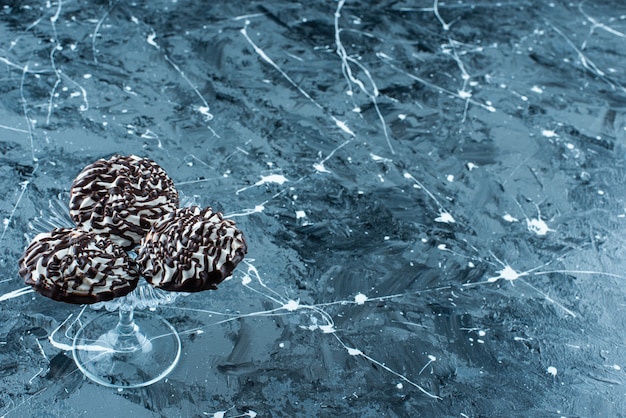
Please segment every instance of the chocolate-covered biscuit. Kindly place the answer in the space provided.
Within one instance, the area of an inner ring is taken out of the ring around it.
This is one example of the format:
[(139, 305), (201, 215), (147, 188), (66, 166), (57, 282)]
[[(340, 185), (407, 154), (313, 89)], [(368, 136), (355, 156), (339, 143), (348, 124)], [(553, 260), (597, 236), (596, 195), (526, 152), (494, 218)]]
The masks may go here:
[(54, 300), (77, 304), (92, 303), (109, 300), (129, 293), (136, 287), (139, 277), (136, 265), (123, 249), (106, 237), (74, 228), (56, 228), (50, 232), (38, 234), (27, 248), (19, 261), (19, 273), (27, 284), (33, 287), (37, 292)]
[(73, 182), (70, 193), (70, 215), (80, 228), (108, 236), (116, 243), (127, 249), (132, 248), (140, 242), (155, 221), (178, 207), (178, 194), (171, 179), (163, 169), (152, 160), (131, 155), (127, 156), (115, 155), (107, 160), (101, 159), (85, 167)]
[(242, 233), (232, 220), (224, 219), (220, 212), (213, 212), (211, 208), (188, 207), (179, 209), (156, 222), (141, 243), (137, 260), (142, 274), (150, 284), (165, 290), (192, 292), (210, 289), (217, 289), (217, 285), (230, 275), (236, 266), (244, 257), (247, 251), (247, 246)]

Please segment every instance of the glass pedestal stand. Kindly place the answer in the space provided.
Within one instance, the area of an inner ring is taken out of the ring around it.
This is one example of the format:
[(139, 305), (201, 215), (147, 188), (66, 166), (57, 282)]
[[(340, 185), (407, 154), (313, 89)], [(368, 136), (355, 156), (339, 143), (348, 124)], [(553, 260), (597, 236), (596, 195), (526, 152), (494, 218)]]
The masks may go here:
[(73, 356), (79, 369), (90, 379), (102, 385), (119, 389), (144, 387), (161, 380), (174, 369), (180, 357), (181, 343), (178, 333), (170, 323), (151, 311), (144, 312), (136, 311), (132, 304), (119, 306), (118, 312), (106, 312), (83, 325), (74, 337)]

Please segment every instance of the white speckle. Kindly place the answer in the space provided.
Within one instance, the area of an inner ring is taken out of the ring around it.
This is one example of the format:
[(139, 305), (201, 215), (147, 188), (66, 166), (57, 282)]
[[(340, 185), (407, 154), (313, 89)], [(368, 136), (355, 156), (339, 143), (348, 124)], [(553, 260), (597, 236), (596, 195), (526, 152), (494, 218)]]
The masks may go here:
[(440, 244), (436, 247), (440, 250), (447, 250), (447, 248), (445, 244)]
[(197, 109), (198, 112), (204, 116), (205, 121), (209, 121), (213, 119), (213, 115), (210, 113), (210, 109), (206, 106), (198, 106)]
[(468, 263), (468, 267), (471, 268), (475, 268), (475, 264), (473, 262), (469, 261)]
[(160, 49), (158, 45), (154, 40), (156, 37), (157, 36), (155, 32), (150, 33), (147, 38), (147, 43), (154, 47), (158, 49)]
[(372, 153), (370, 153), (370, 157), (371, 157), (373, 161), (386, 162), (392, 162), (392, 160), (391, 159), (379, 156)]
[(324, 333), (335, 333), (336, 331), (333, 325), (332, 324), (329, 324), (325, 325), (320, 325), (319, 328)]
[(405, 120), (407, 116), (406, 114), (399, 114), (398, 117), (401, 120)]
[(498, 276), (489, 278), (487, 281), (490, 282), (495, 282), (500, 279), (504, 279), (506, 280), (513, 281), (519, 278), (522, 274), (521, 274), (517, 272), (508, 265), (507, 265), (501, 270), (500, 270), (496, 272), (500, 274)]
[(262, 176), (260, 180), (253, 185), (251, 186), (245, 187), (236, 191), (236, 194), (240, 194), (239, 193), (252, 187), (259, 186), (268, 183), (276, 183), (280, 185), (281, 185), (289, 180), (284, 176), (279, 174), (273, 174), (266, 176)]
[(513, 269), (509, 266), (507, 265), (503, 269), (499, 271), (500, 275), (501, 278), (512, 281), (515, 280), (520, 277), (520, 274)]
[(552, 130), (545, 129), (541, 131), (542, 135), (548, 138), (556, 137), (557, 136), (556, 132)]
[(622, 369), (621, 368), (619, 365), (615, 364), (612, 367), (613, 369), (618, 371)]
[(396, 387), (398, 390), (402, 390), (403, 389), (403, 385), (402, 383), (398, 383), (397, 385), (396, 383)]
[(455, 223), (455, 219), (453, 218), (451, 214), (442, 210), (440, 213), (440, 216), (436, 218), (435, 219), (436, 222), (449, 223)]
[(302, 210), (298, 210), (300, 211), (296, 211), (296, 219), (300, 219), (305, 218), (307, 217), (306, 212)]
[(569, 150), (571, 150), (575, 148), (575, 146), (573, 144), (569, 143), (567, 143), (566, 146)]
[(384, 241), (386, 241), (390, 240), (390, 237), (388, 236), (384, 236)]
[(524, 95), (523, 95), (519, 97), (522, 99), (520, 100), (524, 101), (528, 101), (528, 97)]
[(354, 348), (347, 348), (348, 353), (353, 356), (361, 355), (363, 354), (362, 351), (359, 350)]
[(368, 299), (369, 298), (365, 295), (361, 293), (358, 293), (355, 297), (355, 302), (359, 305), (363, 305)]
[(71, 98), (80, 97), (81, 95), (81, 93), (79, 92), (72, 92), (70, 95)]
[(351, 130), (349, 128), (343, 121), (335, 120), (337, 126), (342, 130), (352, 136), (356, 136), (355, 133)]
[(137, 24), (139, 24), (139, 20), (134, 16), (131, 16), (131, 19), (132, 23)]
[(549, 232), (554, 232), (554, 230), (550, 229), (547, 225), (542, 219), (535, 218), (533, 219), (527, 219), (527, 227), (529, 231), (541, 236), (545, 235)]
[(326, 173), (330, 173), (332, 172), (327, 169), (326, 169), (323, 163), (316, 163), (312, 166), (314, 167), (316, 171)]
[(254, 411), (250, 410), (248, 411), (243, 415), (245, 416), (252, 417), (250, 418), (255, 418), (257, 415), (258, 414)]
[(8, 218), (4, 218), (3, 220), (3, 224), (5, 228), (7, 228), (10, 222), (10, 219)]
[(249, 275), (245, 275), (242, 279), (242, 284), (244, 285), (248, 285), (252, 280), (250, 276)]
[(483, 330), (479, 330), (478, 333), (478, 335), (482, 337), (486, 335), (486, 332)]
[(606, 193), (602, 190), (598, 190), (598, 194), (600, 195), (604, 195)]
[(285, 304), (284, 303), (283, 308), (289, 311), (294, 311), (298, 309), (299, 307), (299, 301), (291, 300), (290, 300)]
[(285, 345), (282, 341), (280, 344), (279, 342), (279, 347), (282, 348), (286, 347), (285, 346)]
[(84, 79), (88, 79), (92, 78), (92, 75), (88, 73), (84, 74), (83, 77)]
[(505, 221), (510, 222), (517, 222), (520, 220), (507, 213), (502, 217)]
[(361, 108), (357, 106), (358, 107), (354, 107), (352, 110), (352, 112), (357, 113), (361, 113)]
[(428, 355), (429, 360), (432, 362), (436, 361), (438, 359), (433, 355)]
[(467, 169), (468, 167), (469, 171), (471, 171), (479, 166), (476, 165), (476, 164), (469, 162), (467, 164)]
[(458, 95), (460, 98), (467, 99), (471, 98), (472, 95), (471, 92), (466, 91), (464, 90), (460, 90), (459, 92), (458, 90)]
[(454, 175), (450, 174), (446, 176), (446, 178), (448, 182), (453, 182), (454, 180)]
[(547, 372), (553, 376), (555, 377), (557, 374), (557, 369), (555, 367), (551, 366), (547, 368)]

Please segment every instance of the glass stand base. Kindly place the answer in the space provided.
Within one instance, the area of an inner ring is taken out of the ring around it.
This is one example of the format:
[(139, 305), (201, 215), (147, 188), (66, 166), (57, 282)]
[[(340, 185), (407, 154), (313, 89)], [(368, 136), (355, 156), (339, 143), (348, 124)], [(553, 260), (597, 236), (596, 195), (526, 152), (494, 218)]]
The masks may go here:
[(102, 385), (115, 388), (135, 388), (147, 386), (161, 380), (174, 369), (180, 357), (181, 343), (178, 333), (170, 323), (156, 314), (120, 309), (119, 314), (114, 312), (103, 314), (82, 326), (74, 338), (73, 357), (79, 369), (90, 379)]

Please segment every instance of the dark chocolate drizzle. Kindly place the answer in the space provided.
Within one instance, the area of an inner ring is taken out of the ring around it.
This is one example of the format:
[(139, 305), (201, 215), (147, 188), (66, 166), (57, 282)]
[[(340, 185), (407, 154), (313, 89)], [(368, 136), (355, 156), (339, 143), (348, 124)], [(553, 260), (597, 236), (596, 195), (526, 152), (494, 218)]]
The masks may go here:
[(220, 212), (213, 212), (211, 208), (188, 207), (179, 209), (156, 222), (141, 244), (137, 260), (143, 276), (154, 286), (170, 291), (178, 291), (193, 292), (211, 289), (217, 289), (217, 285), (230, 275), (239, 262), (243, 259), (247, 251), (247, 247), (243, 234), (236, 226), (234, 221), (224, 218)]
[(155, 221), (178, 207), (178, 194), (172, 180), (162, 168), (152, 160), (135, 156), (125, 156), (115, 155), (107, 160), (101, 159), (85, 167), (74, 181), (70, 193), (70, 215), (80, 228), (108, 236), (117, 244), (129, 249), (137, 245)]
[(19, 261), (19, 273), (27, 284), (33, 287), (37, 292), (54, 300), (77, 304), (89, 304), (108, 300), (128, 294), (137, 286), (139, 274), (135, 263), (122, 248), (106, 237), (74, 228), (57, 228), (49, 232), (37, 235), (27, 248)]

